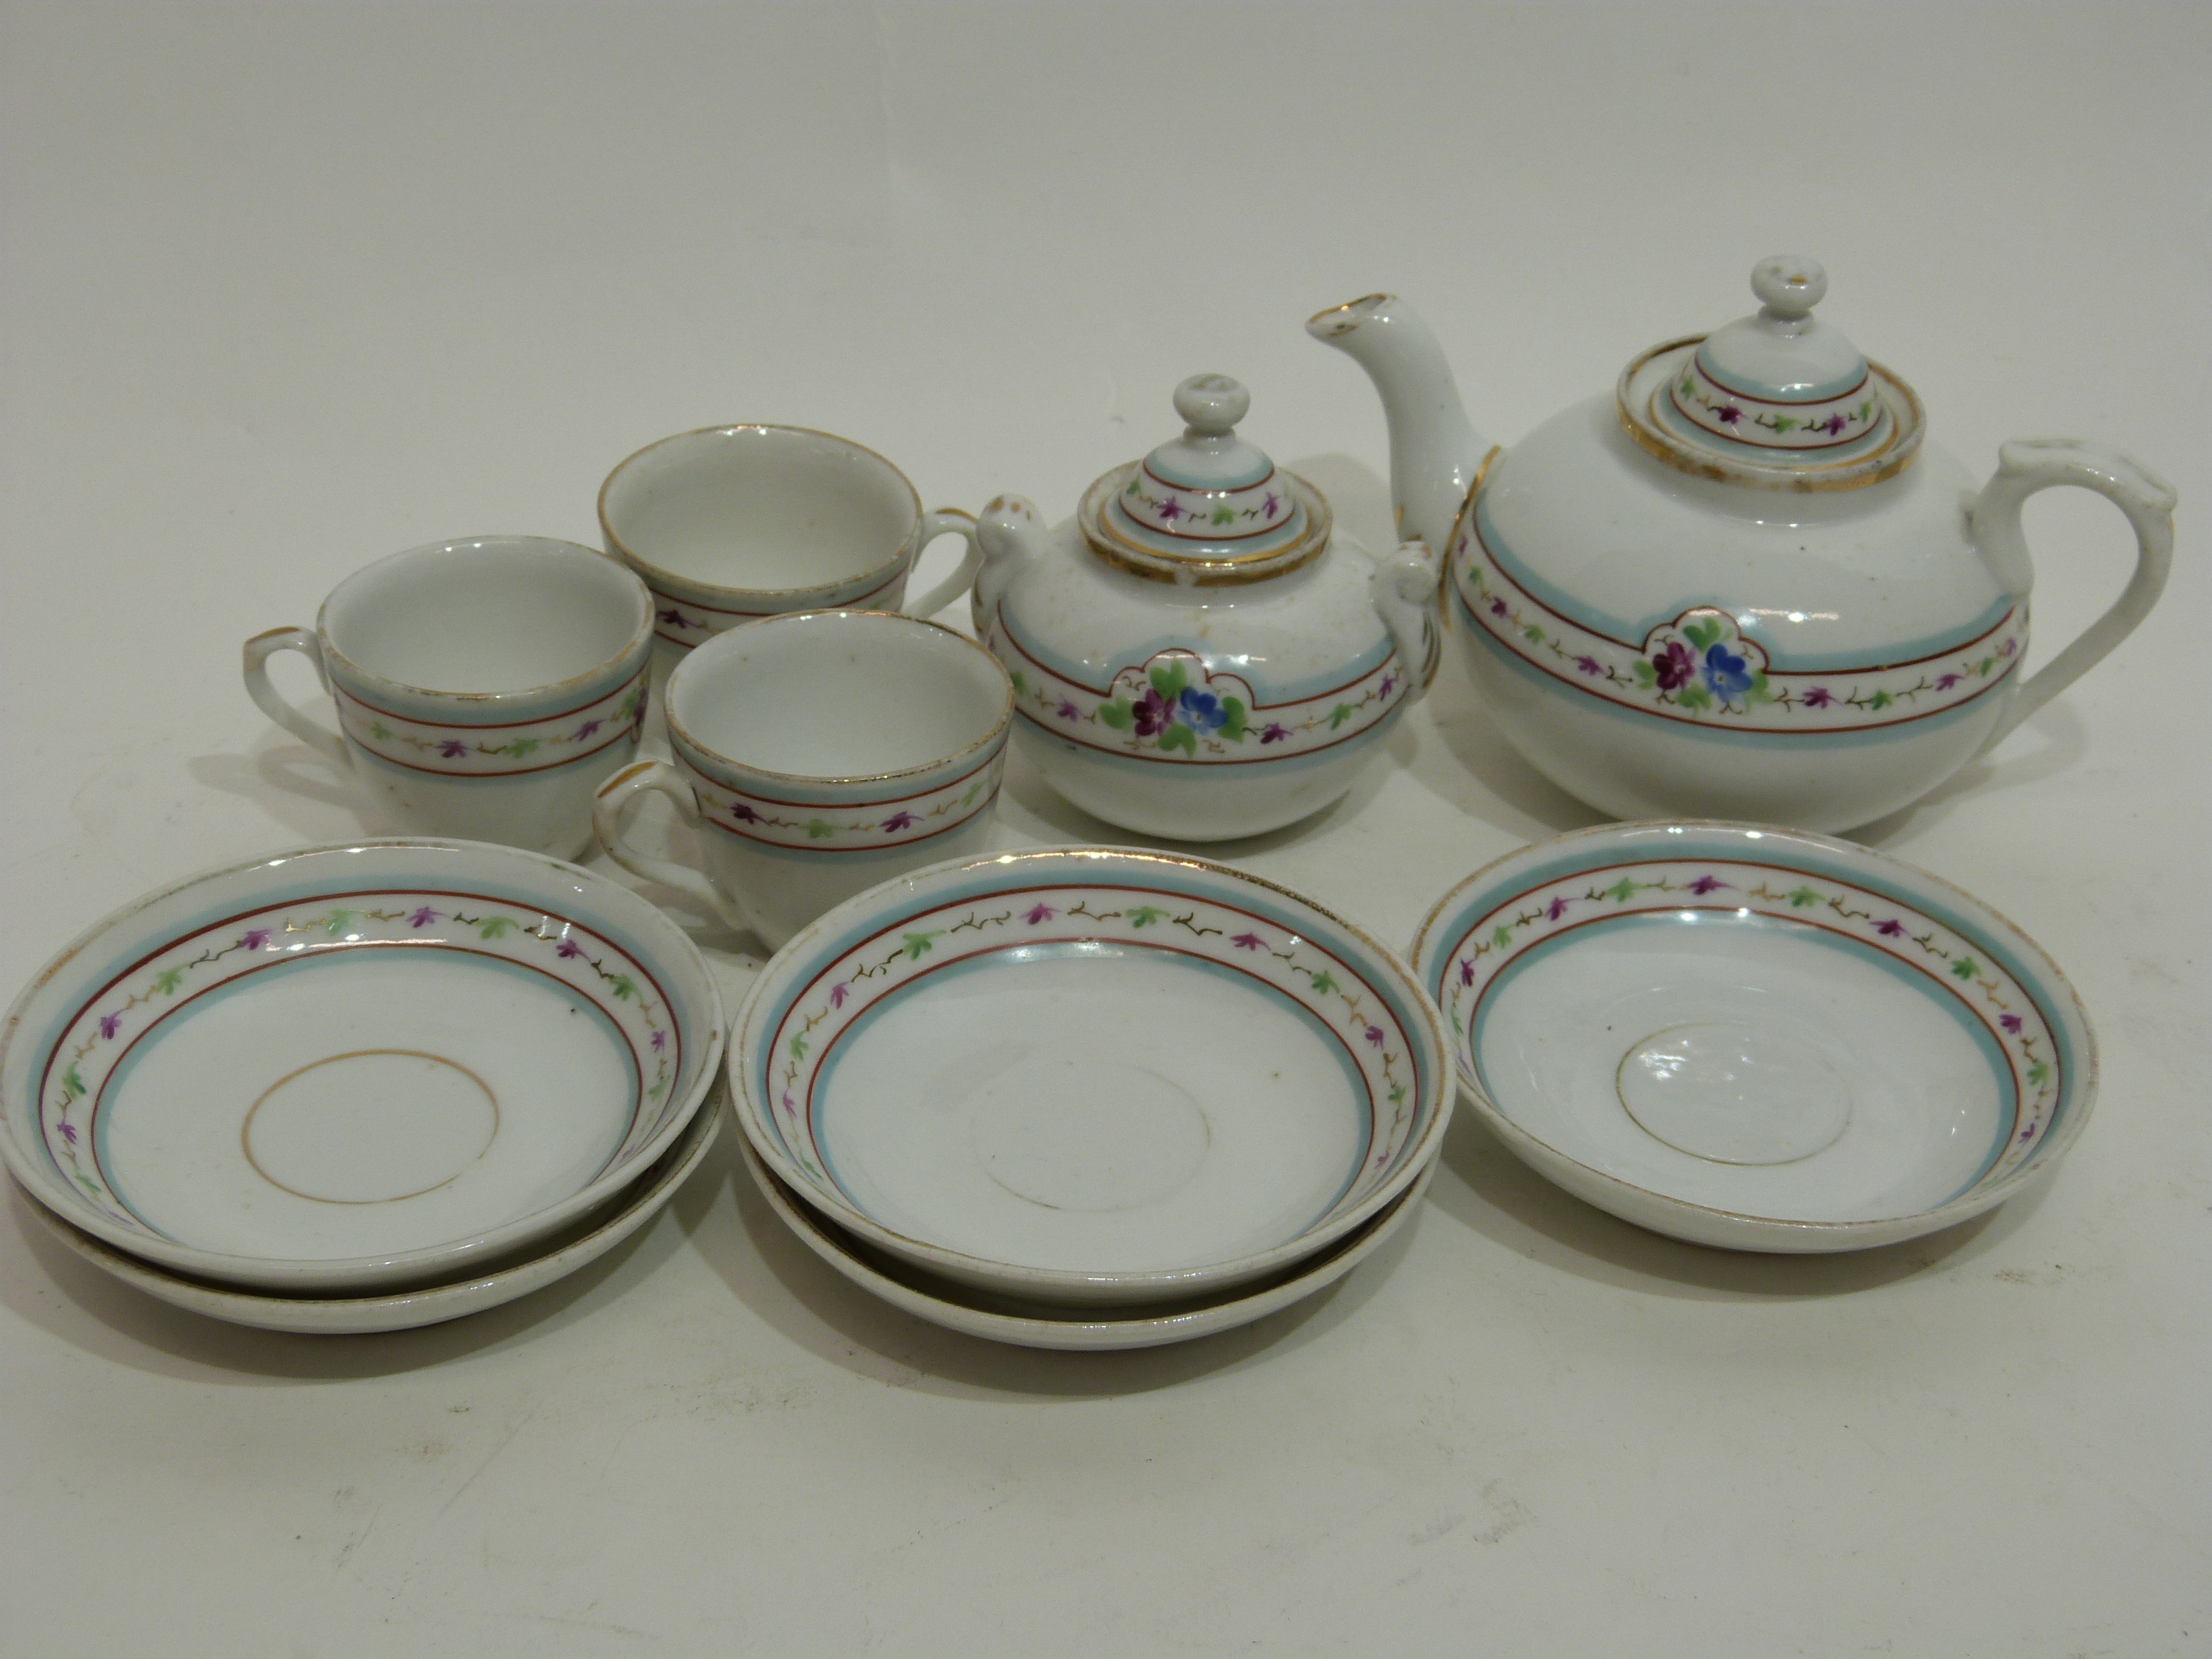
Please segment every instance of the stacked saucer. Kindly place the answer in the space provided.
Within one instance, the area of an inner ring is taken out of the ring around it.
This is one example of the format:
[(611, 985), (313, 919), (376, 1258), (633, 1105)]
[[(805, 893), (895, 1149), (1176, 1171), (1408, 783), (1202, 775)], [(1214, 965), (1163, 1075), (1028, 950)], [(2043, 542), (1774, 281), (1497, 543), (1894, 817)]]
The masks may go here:
[(1013, 1343), (1069, 1347), (1150, 1346), (1248, 1322), (1334, 1281), (1408, 1218), (1440, 1145), (1452, 1097), (1448, 1044), (1436, 1006), (1392, 953), (1309, 900), (1221, 864), (1130, 849), (1065, 848), (946, 862), (883, 884), (830, 911), (791, 940), (762, 973), (737, 1020), (732, 1087), (756, 1180), (805, 1243), (854, 1282), (937, 1323)]
[(64, 951), (15, 1002), (0, 1042), (0, 1152), (51, 1231), (96, 1265), (163, 1300), (239, 1322), (289, 1330), (376, 1330), (430, 1323), (514, 1298), (582, 1266), (648, 1221), (706, 1152), (715, 1123), (697, 1109), (715, 1080), (724, 1039), (720, 1003), (699, 952), (670, 920), (629, 890), (556, 859), (465, 841), (389, 840), (311, 848), (210, 873), (149, 896), (106, 919)]

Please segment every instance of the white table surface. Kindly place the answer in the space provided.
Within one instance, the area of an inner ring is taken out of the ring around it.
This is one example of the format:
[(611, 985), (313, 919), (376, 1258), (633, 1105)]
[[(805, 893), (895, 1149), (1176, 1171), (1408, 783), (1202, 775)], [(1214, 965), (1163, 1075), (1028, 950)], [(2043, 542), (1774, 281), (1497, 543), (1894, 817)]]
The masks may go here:
[[(1508, 442), (1652, 342), (1741, 315), (1757, 257), (1802, 249), (1828, 264), (1827, 318), (1917, 384), (1938, 441), (1984, 470), (2005, 436), (2073, 432), (2132, 451), (2180, 489), (2179, 556), (2161, 608), (2106, 664), (1964, 776), (1863, 837), (1972, 888), (2055, 953), (2098, 1022), (2104, 1076), (2096, 1119), (2053, 1184), (1947, 1236), (1838, 1260), (1765, 1260), (1650, 1237), (1553, 1191), (1462, 1116), (1417, 1226), (1330, 1293), (1242, 1333), (1133, 1356), (1037, 1355), (948, 1334), (870, 1301), (787, 1237), (723, 1146), (651, 1229), (563, 1285), (453, 1326), (327, 1340), (226, 1328), (149, 1301), (77, 1261), (0, 1199), (0, 1648), (11, 1654), (1202, 1653), (2141, 1655), (2212, 1652), (2212, 1114), (2206, 1110), (2207, 502), (2212, 502), (2212, 14), (2202, 6), (1547, 8), (371, 6), (7, 6), (0, 62), (6, 773), (0, 981), (18, 984), (93, 918), (156, 884), (240, 857), (361, 832), (343, 783), (246, 702), (237, 641), (312, 614), (339, 576), (391, 550), (485, 530), (595, 538), (594, 492), (615, 460), (664, 433), (743, 418), (826, 427), (890, 455), (935, 505), (1019, 489), (1059, 516), (1094, 475), (1168, 435), (1174, 382), (1215, 368), (1254, 388), (1250, 435), (1322, 483), (1355, 534), (1387, 537), (1383, 427), (1364, 380), (1301, 331), (1312, 310), (1382, 287), (1415, 297), (1445, 340), (1478, 422)], [(1227, 850), (1402, 942), (1442, 887), (1515, 845), (1592, 820), (1505, 750), (1453, 661), (1373, 776), (1319, 822)], [(2073, 493), (2032, 506), (2041, 659), (2119, 589), (2130, 544), (2117, 514)], [(1107, 836), (1015, 763), (1000, 819), (1007, 845)], [(757, 965), (745, 940), (702, 929), (734, 988)]]

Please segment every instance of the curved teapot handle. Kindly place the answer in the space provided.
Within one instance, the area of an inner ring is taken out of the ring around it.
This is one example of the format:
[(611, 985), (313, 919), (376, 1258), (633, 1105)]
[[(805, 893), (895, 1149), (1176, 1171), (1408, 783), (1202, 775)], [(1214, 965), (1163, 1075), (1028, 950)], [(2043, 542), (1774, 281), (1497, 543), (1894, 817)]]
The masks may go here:
[(1440, 660), (1439, 583), (1437, 558), (1425, 542), (1417, 539), (1403, 543), (1394, 554), (1378, 562), (1370, 581), (1370, 599), (1376, 611), (1396, 642), (1409, 682), (1407, 702), (1418, 701), (1432, 683)]
[(2046, 488), (2068, 484), (2092, 489), (2111, 500), (2128, 519), (2138, 540), (2138, 559), (2133, 576), (2114, 605), (2017, 690), (2010, 708), (1984, 744), (1984, 752), (2106, 655), (2141, 622), (2160, 596), (2167, 579), (2173, 535), (2172, 516), (2177, 499), (2172, 487), (2141, 465), (2103, 446), (2068, 439), (2011, 440), (2000, 447), (2000, 467), (1972, 505), (1970, 523), (1974, 539), (2008, 592), (2025, 595), (2033, 586), (2033, 572), (2021, 518), (2027, 499)]

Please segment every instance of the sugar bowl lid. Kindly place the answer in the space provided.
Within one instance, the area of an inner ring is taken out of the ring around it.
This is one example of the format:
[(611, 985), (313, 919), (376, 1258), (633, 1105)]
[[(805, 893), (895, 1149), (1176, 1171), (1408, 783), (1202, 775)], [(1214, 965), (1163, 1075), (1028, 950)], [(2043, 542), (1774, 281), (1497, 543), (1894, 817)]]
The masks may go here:
[(1762, 308), (1705, 337), (1671, 341), (1639, 356), (1623, 373), (1617, 389), (1617, 414), (1631, 437), (1661, 460), (1698, 475), (1753, 487), (1792, 490), (1829, 490), (1859, 487), (1896, 475), (1916, 458), (1923, 432), (1918, 398), (1903, 380), (1863, 356), (1847, 337), (1812, 315), (1828, 288), (1822, 266), (1800, 256), (1776, 256), (1754, 267), (1751, 284)]
[(1316, 556), (1327, 544), (1333, 519), (1327, 501), (1310, 484), (1276, 468), (1268, 455), (1237, 435), (1235, 428), (1249, 410), (1250, 395), (1242, 384), (1224, 375), (1201, 374), (1182, 381), (1174, 393), (1175, 408), (1187, 424), (1181, 436), (1099, 477), (1086, 493), (1077, 518), (1083, 535), (1097, 555), (1136, 574), (1187, 584), (1220, 585), (1255, 580), (1295, 568)]

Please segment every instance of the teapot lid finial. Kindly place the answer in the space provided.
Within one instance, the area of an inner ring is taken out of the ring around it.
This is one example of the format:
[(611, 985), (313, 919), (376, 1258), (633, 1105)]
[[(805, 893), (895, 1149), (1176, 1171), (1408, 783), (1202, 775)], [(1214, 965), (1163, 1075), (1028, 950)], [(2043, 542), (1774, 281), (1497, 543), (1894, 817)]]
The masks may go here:
[(1311, 487), (1279, 471), (1265, 453), (1237, 435), (1235, 428), (1249, 410), (1250, 395), (1243, 385), (1226, 375), (1210, 374), (1188, 377), (1174, 391), (1173, 404), (1186, 426), (1181, 434), (1094, 483), (1081, 512), (1086, 538), (1103, 556), (1139, 574), (1205, 583), (1252, 580), (1294, 568), (1317, 555), (1328, 538), (1329, 517), (1326, 503)]
[[(1679, 342), (1645, 355), (1623, 375), (1621, 410), (1631, 435), (1661, 459), (1691, 471), (1732, 482), (1793, 489), (1848, 488), (1891, 475), (1911, 459), (1919, 438), (1918, 404), (1905, 384), (1870, 364), (1847, 337), (1813, 314), (1829, 289), (1822, 265), (1803, 256), (1779, 255), (1759, 261), (1751, 273), (1751, 286), (1762, 307), (1695, 342)], [(1647, 367), (1662, 356), (1668, 362), (1662, 381)]]

